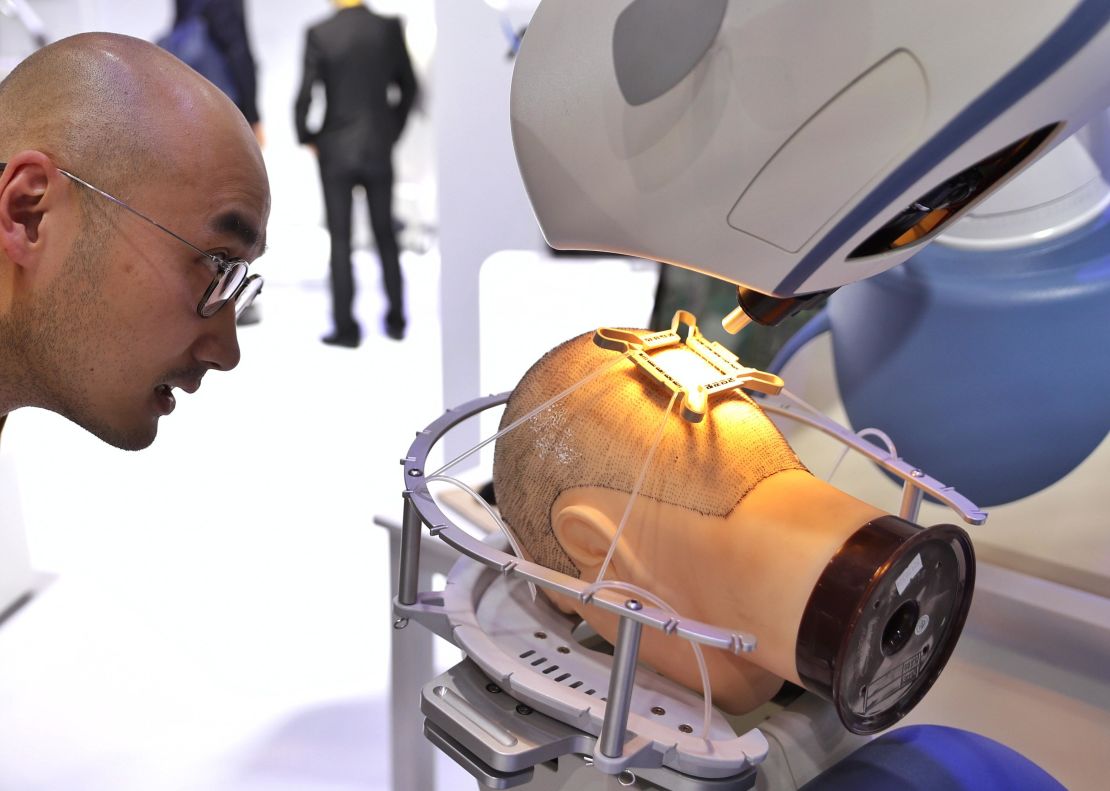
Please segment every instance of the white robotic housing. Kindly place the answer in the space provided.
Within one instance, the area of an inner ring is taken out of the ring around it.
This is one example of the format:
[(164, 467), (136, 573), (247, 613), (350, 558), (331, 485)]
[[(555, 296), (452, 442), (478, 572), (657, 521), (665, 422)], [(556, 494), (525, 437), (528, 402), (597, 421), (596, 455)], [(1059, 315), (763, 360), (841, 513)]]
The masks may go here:
[(879, 273), (901, 262), (1017, 172), (1073, 133), (1110, 102), (1110, 5), (1099, 0), (1018, 0), (907, 2), (792, 0), (547, 0), (537, 8), (520, 51), (512, 83), (511, 114), (514, 146), (529, 197), (548, 242), (554, 247), (623, 253), (681, 265), (779, 298), (824, 291)]

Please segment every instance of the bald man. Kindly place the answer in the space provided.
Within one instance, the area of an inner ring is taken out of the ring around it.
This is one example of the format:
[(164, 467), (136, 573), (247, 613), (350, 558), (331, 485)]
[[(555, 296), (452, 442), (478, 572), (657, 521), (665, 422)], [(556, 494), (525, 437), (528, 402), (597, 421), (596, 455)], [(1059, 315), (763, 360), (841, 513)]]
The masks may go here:
[(262, 251), (271, 198), (266, 172), (252, 129), (233, 103), (217, 88), (169, 54), (148, 43), (119, 35), (96, 33), (66, 38), (31, 55), (0, 84), (0, 390), (0, 419), (19, 406), (36, 406), (57, 412), (117, 447), (138, 450), (152, 444), (160, 419), (175, 409), (175, 390), (194, 393), (209, 370), (231, 370), (240, 360), (234, 316), (252, 300), (262, 283), (247, 267)]

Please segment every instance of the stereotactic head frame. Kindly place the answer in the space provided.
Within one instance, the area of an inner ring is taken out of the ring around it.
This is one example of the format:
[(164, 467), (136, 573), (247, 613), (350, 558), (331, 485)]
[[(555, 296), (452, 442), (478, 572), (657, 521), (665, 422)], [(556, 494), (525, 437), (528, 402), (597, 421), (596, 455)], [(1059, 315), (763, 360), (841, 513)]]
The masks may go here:
[(784, 385), (783, 380), (776, 375), (741, 365), (738, 357), (719, 343), (706, 339), (699, 330), (695, 316), (683, 309), (675, 313), (669, 330), (652, 333), (612, 328), (600, 328), (595, 331), (594, 342), (599, 347), (623, 353), (630, 352), (629, 359), (670, 391), (681, 394), (681, 413), (687, 421), (697, 423), (704, 419), (711, 398), (742, 388), (773, 395), (780, 393)]

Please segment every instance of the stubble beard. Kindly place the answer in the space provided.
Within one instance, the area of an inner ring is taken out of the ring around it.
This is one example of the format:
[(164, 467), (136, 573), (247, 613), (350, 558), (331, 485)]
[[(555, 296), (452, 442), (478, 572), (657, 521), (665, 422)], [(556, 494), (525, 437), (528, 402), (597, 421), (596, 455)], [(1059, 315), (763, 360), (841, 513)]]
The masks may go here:
[(23, 405), (37, 406), (59, 414), (111, 445), (124, 450), (138, 450), (148, 447), (156, 437), (157, 423), (126, 425), (116, 424), (93, 401), (97, 383), (114, 377), (125, 383), (127, 372), (107, 370), (100, 354), (101, 348), (114, 339), (106, 324), (113, 321), (114, 313), (103, 292), (104, 275), (109, 262), (105, 253), (110, 232), (102, 217), (91, 217), (86, 212), (81, 233), (63, 264), (61, 273), (44, 291), (34, 303), (13, 314), (4, 330), (11, 336), (22, 372), (19, 384)]

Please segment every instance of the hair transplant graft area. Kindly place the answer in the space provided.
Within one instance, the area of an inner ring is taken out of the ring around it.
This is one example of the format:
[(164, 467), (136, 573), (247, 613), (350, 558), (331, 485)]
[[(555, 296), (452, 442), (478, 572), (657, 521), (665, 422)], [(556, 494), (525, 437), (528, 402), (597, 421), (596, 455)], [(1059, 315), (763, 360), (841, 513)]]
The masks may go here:
[[(757, 636), (756, 650), (742, 655), (707, 647), (704, 657), (713, 703), (733, 715), (749, 712), (771, 699), (788, 680), (833, 701), (844, 724), (856, 733), (875, 732), (898, 720), (924, 695), (942, 668), (960, 632), (970, 602), (974, 562), (967, 534), (948, 524), (925, 529), (865, 503), (812, 476), (746, 388), (777, 394), (783, 383), (772, 375), (742, 367), (731, 353), (700, 335), (693, 316), (679, 311), (669, 332), (604, 329), (574, 337), (544, 355), (522, 378), (509, 399), (497, 438), (493, 476), (501, 516), (526, 559), (589, 583), (636, 585), (682, 616)], [(679, 637), (650, 628), (642, 636), (639, 659), (650, 668), (698, 692), (704, 689), (694, 649)], [(619, 617), (591, 605), (588, 598), (544, 591), (554, 605), (569, 616), (583, 619), (608, 641), (615, 642)]]

